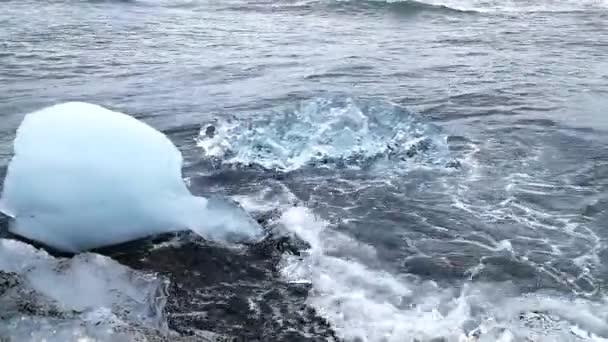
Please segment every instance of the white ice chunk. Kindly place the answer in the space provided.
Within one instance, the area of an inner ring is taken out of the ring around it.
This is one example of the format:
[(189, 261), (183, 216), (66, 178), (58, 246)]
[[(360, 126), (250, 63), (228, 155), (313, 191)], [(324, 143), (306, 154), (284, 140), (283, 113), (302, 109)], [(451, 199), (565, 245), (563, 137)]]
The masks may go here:
[(237, 208), (224, 206), (211, 210), (207, 205), (207, 199), (191, 195), (181, 176), (182, 154), (165, 135), (130, 116), (87, 103), (71, 102), (53, 106), (28, 114), (18, 130), (14, 145), (15, 154), (9, 166), (0, 203), (0, 210), (13, 218), (10, 230), (14, 233), (65, 251), (77, 252), (93, 248), (120, 243), (154, 234), (190, 228), (204, 237), (221, 238), (230, 233), (251, 236), (259, 234), (259, 227)]

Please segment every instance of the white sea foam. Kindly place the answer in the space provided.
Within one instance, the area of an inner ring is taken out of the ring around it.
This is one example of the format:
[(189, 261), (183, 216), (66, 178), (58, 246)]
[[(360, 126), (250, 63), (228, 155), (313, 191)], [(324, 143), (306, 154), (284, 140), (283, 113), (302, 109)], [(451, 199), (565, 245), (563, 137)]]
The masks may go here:
[[(537, 341), (605, 341), (608, 336), (608, 311), (605, 307), (606, 302), (593, 302), (582, 299), (573, 300), (547, 294), (518, 295), (507, 283), (476, 284), (463, 283), (458, 287), (443, 287), (431, 281), (423, 281), (411, 275), (398, 275), (370, 267), (363, 263), (330, 250), (336, 233), (329, 223), (318, 218), (309, 209), (302, 207), (286, 208), (278, 221), (284, 228), (307, 241), (311, 247), (303, 256), (284, 256), (281, 273), (289, 281), (310, 283), (312, 287), (308, 303), (331, 322), (341, 336), (348, 341), (390, 342), (403, 340), (404, 336), (422, 341), (442, 337), (450, 341), (519, 341), (527, 338)], [(360, 245), (351, 240), (350, 248), (357, 249)], [(500, 247), (509, 249), (508, 243), (503, 242)]]

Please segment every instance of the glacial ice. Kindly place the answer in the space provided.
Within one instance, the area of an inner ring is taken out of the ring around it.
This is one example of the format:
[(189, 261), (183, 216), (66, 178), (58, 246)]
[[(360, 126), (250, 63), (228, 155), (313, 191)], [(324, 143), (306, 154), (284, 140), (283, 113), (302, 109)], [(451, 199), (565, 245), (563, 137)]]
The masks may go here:
[(71, 341), (75, 340), (132, 341), (128, 336), (142, 332), (150, 332), (154, 334), (166, 334), (168, 330), (164, 310), (168, 281), (154, 274), (131, 270), (107, 257), (89, 253), (80, 254), (71, 259), (55, 258), (43, 251), (21, 242), (7, 239), (0, 239), (0, 321), (0, 340), (29, 341)]
[(14, 156), (9, 165), (0, 202), (0, 210), (13, 219), (10, 226), (11, 232), (64, 251), (77, 252), (93, 248), (120, 243), (155, 234), (186, 229), (191, 229), (202, 237), (220, 239), (232, 234), (248, 237), (257, 237), (261, 231), (258, 225), (239, 209), (233, 206), (215, 206), (211, 209), (206, 198), (193, 196), (185, 185), (181, 175), (182, 157), (175, 145), (162, 133), (130, 116), (87, 103), (71, 102), (48, 107), (27, 115), (18, 130), (14, 145)]

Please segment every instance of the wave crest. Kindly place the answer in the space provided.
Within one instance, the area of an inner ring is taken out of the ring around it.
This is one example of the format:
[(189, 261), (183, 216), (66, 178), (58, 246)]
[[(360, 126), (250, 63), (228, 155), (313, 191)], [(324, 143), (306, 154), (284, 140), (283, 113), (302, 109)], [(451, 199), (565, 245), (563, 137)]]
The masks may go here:
[(449, 1), (427, 1), (405, 0), (367, 0), (363, 1), (357, 0), (339, 0), (335, 3), (345, 5), (347, 4), (359, 6), (365, 6), (379, 8), (385, 8), (399, 12), (404, 12), (413, 13), (426, 11), (444, 13), (476, 13), (478, 9), (474, 7), (460, 6)]
[(432, 12), (455, 15), (464, 14), (544, 13), (576, 12), (594, 10), (605, 10), (607, 6), (606, 2), (595, 0), (543, 0), (534, 2), (522, 0), (501, 1), (493, 0), (369, 0), (295, 0), (291, 1), (273, 2), (273, 7), (306, 8), (319, 6), (329, 9), (338, 9), (344, 11), (369, 11), (385, 10), (401, 14), (413, 14), (421, 12)]

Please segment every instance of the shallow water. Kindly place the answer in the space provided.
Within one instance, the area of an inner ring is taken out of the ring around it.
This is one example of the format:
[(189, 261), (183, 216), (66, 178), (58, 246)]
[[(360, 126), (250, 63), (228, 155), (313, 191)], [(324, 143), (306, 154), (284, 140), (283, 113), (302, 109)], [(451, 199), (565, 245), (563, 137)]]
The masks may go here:
[[(253, 214), (273, 213), (265, 224), (280, 232), (297, 235), (310, 246), (298, 256), (283, 253), (276, 265), (251, 258), (252, 267), (273, 274), (268, 278), (246, 277), (241, 292), (251, 295), (253, 305), (269, 300), (259, 294), (274, 287), (280, 290), (272, 305), (301, 298), (282, 290), (288, 284), (308, 284), (303, 300), (346, 341), (388, 341), (477, 338), (484, 341), (506, 340), (567, 341), (608, 339), (608, 314), (605, 289), (608, 278), (606, 218), (608, 159), (606, 145), (608, 125), (608, 3), (602, 0), (482, 1), (200, 1), (0, 1), (0, 153), (2, 165), (7, 165), (15, 132), (24, 113), (69, 99), (90, 102), (130, 114), (165, 132), (187, 157), (185, 171), (194, 193), (230, 195)], [(311, 329), (303, 319), (297, 336), (313, 340), (330, 336), (324, 329)], [(204, 317), (224, 317), (205, 304), (208, 312), (190, 310), (209, 331)], [(279, 341), (277, 329), (293, 329), (294, 325), (272, 325), (261, 338)], [(245, 261), (234, 261), (223, 269), (233, 281)], [(216, 260), (239, 258), (227, 248)], [(213, 294), (229, 292), (230, 285), (221, 283)]]

